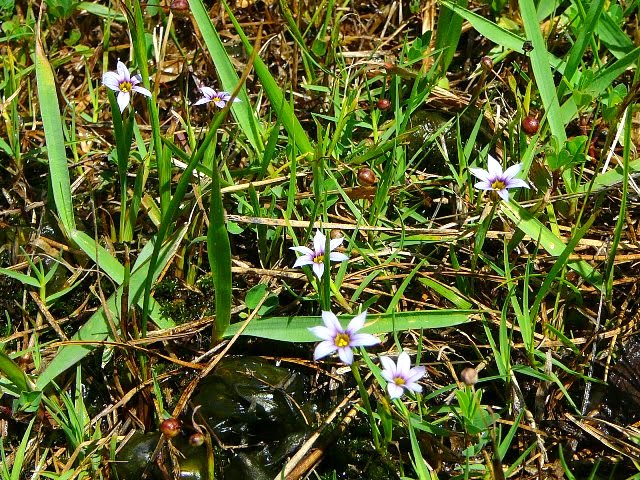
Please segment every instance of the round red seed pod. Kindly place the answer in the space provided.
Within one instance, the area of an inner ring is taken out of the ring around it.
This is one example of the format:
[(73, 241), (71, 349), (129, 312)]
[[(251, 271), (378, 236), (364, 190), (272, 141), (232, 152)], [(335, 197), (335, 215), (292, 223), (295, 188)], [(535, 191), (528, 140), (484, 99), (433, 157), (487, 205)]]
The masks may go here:
[(529, 116), (524, 117), (521, 123), (522, 130), (528, 135), (533, 135), (537, 133), (540, 125), (539, 121), (536, 117), (532, 115), (527, 115)]
[(181, 424), (180, 420), (174, 418), (170, 418), (163, 421), (160, 426), (160, 430), (166, 437), (171, 438), (175, 437), (180, 433), (181, 429)]
[(391, 102), (389, 99), (385, 98), (380, 98), (377, 102), (377, 108), (383, 111), (389, 110), (391, 107)]
[(371, 186), (377, 184), (377, 178), (374, 171), (367, 167), (363, 167), (359, 169), (357, 176), (360, 184), (366, 186)]
[(198, 447), (204, 444), (205, 440), (204, 434), (200, 433), (193, 433), (189, 438), (188, 440), (190, 445), (194, 447)]
[(478, 373), (476, 369), (468, 367), (462, 370), (460, 374), (461, 379), (466, 385), (471, 386), (476, 384), (478, 380)]
[(170, 9), (174, 16), (183, 18), (188, 16), (190, 12), (189, 4), (187, 0), (172, 0), (170, 4)]
[(483, 69), (487, 71), (491, 71), (493, 68), (494, 64), (492, 59), (488, 56), (483, 56), (480, 62), (481, 65)]

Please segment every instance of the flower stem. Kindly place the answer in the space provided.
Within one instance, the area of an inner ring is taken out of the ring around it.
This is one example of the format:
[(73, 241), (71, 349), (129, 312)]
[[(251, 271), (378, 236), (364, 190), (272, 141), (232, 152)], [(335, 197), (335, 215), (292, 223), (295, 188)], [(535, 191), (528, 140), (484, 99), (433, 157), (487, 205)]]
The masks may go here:
[[(380, 438), (381, 436), (377, 424), (376, 425), (374, 414), (369, 399), (369, 395), (360, 375), (359, 371), (355, 363), (351, 363), (351, 370), (358, 386), (359, 392), (365, 409), (367, 413), (373, 436), (373, 439), (376, 450), (382, 451), (382, 444)], [(361, 349), (361, 354), (366, 355), (365, 349)]]

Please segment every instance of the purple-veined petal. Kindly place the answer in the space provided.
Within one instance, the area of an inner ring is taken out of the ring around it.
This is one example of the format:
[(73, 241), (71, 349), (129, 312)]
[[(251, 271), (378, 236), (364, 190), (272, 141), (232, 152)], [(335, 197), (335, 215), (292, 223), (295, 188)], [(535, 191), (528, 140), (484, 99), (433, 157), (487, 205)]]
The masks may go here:
[(344, 237), (337, 237), (339, 238), (331, 239), (330, 242), (330, 250), (334, 250), (342, 244), (344, 240)]
[(337, 350), (337, 348), (333, 342), (326, 340), (328, 341), (323, 341), (319, 343), (316, 347), (314, 351), (314, 361), (325, 357), (331, 354)]
[(220, 99), (216, 100), (218, 101), (214, 101), (214, 103), (217, 107), (222, 108), (224, 108), (226, 104), (226, 102), (224, 100)]
[(361, 313), (355, 316), (349, 323), (346, 329), (346, 331), (352, 334), (361, 329), (364, 325), (366, 318), (367, 312), (366, 310)]
[(395, 399), (401, 397), (403, 393), (403, 388), (393, 382), (389, 382), (387, 385), (388, 392), (391, 399)]
[(412, 391), (417, 393), (421, 393), (423, 389), (422, 386), (414, 382), (408, 382), (406, 383), (405, 383), (404, 387)]
[(349, 257), (343, 253), (337, 252), (330, 252), (329, 257), (330, 255), (330, 260), (334, 262), (341, 262), (345, 261), (349, 259)]
[[(382, 372), (384, 377), (387, 381), (391, 381), (395, 377), (396, 371), (396, 365), (390, 357), (386, 356), (380, 356), (380, 361), (383, 368)], [(387, 374), (388, 376), (390, 378), (387, 378)]]
[(371, 334), (364, 333), (361, 333), (353, 335), (355, 334), (350, 335), (350, 346), (356, 347), (363, 346), (371, 346), (380, 343), (380, 340), (375, 336)]
[(312, 257), (315, 255), (315, 252), (309, 248), (305, 246), (295, 246), (293, 247), (289, 247), (289, 249), (303, 254)]
[(317, 278), (322, 279), (324, 272), (324, 264), (322, 263), (313, 262), (312, 269)]
[(492, 178), (488, 171), (485, 170), (480, 168), (469, 168), (469, 170), (473, 175), (481, 180), (485, 181), (489, 181)]
[(231, 94), (229, 92), (223, 91), (221, 91), (217, 93), (219, 97), (226, 102), (231, 98)]
[(205, 86), (203, 86), (199, 88), (199, 89), (202, 94), (210, 100), (214, 98), (217, 94), (217, 92), (212, 88)]
[(140, 74), (136, 74), (130, 78), (131, 83), (134, 85), (140, 84), (142, 82), (142, 78)]
[(510, 180), (514, 177), (521, 171), (522, 167), (522, 163), (518, 163), (518, 164), (513, 165), (506, 170), (502, 175), (505, 180)]
[(507, 188), (520, 188), (518, 187), (526, 188), (530, 188), (530, 186), (525, 180), (521, 179), (514, 178), (509, 180), (507, 184)]
[(346, 365), (351, 365), (353, 361), (353, 352), (351, 348), (349, 347), (341, 347), (343, 348), (338, 348), (338, 354), (343, 363), (348, 364)]
[(300, 267), (302, 266), (315, 264), (311, 256), (307, 255), (304, 255), (297, 258), (293, 266), (294, 268), (296, 267)]
[(484, 190), (493, 190), (493, 188), (490, 182), (486, 181), (480, 181), (482, 182), (477, 182), (474, 186), (475, 189)]
[(150, 97), (152, 96), (151, 92), (147, 89), (143, 87), (139, 86), (133, 86), (132, 89), (136, 92), (148, 97)]
[(211, 100), (210, 98), (204, 97), (200, 99), (193, 103), (194, 106), (205, 104), (210, 102)]
[(406, 352), (402, 352), (398, 357), (397, 364), (397, 373), (403, 377), (403, 379), (407, 377), (411, 368), (411, 360), (409, 356)]
[(106, 72), (103, 76), (102, 83), (109, 88), (118, 92), (120, 89), (119, 87), (120, 83), (117, 73), (113, 72)]
[(415, 382), (424, 376), (426, 372), (426, 368), (423, 366), (419, 366), (417, 367), (411, 368), (405, 378), (406, 383), (413, 383)]
[(333, 342), (334, 336), (335, 338), (336, 332), (331, 330), (331, 329), (321, 325), (322, 326), (309, 327), (309, 331), (322, 340), (328, 340)]
[(119, 60), (118, 59), (117, 66), (117, 70), (120, 81), (130, 81), (131, 79), (129, 71), (125, 64)]
[(501, 166), (499, 162), (495, 158), (490, 155), (488, 155), (488, 170), (489, 176), (494, 178), (496, 177), (500, 177), (503, 175), (503, 171)]
[(316, 255), (324, 254), (325, 248), (326, 236), (319, 230), (317, 230), (313, 240), (314, 252), (315, 250)]
[(509, 193), (507, 189), (505, 188), (498, 191), (497, 192), (500, 197), (505, 201), (509, 201)]
[(120, 91), (117, 96), (117, 102), (119, 106), (121, 112), (124, 112), (123, 111), (129, 103), (130, 99), (130, 93)]
[(322, 311), (321, 315), (323, 322), (328, 329), (334, 332), (334, 336), (338, 333), (344, 333), (344, 330), (338, 319), (336, 315), (329, 311)]

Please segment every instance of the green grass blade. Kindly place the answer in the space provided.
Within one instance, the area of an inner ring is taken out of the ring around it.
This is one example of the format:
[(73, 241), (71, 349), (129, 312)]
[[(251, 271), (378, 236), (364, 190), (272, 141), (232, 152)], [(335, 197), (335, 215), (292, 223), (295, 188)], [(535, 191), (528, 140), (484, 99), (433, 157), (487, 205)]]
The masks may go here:
[(65, 148), (62, 119), (59, 109), (57, 92), (53, 70), (46, 56), (38, 28), (35, 50), (35, 65), (38, 97), (46, 141), (52, 194), (56, 208), (56, 212), (65, 231), (75, 230), (75, 223), (69, 175)]
[[(141, 302), (148, 277), (152, 282), (159, 274), (176, 252), (187, 229), (184, 228), (162, 247), (152, 275), (149, 273), (150, 265), (150, 253), (153, 249), (153, 242), (149, 242), (144, 248), (147, 259), (132, 272), (129, 283), (129, 305)], [(37, 389), (43, 389), (59, 374), (73, 366), (97, 347), (94, 345), (67, 344), (61, 347), (54, 358), (39, 376), (36, 383)], [(88, 342), (100, 342), (105, 340), (110, 334), (107, 314), (102, 307), (92, 315), (90, 319), (86, 322), (72, 338), (72, 340)], [(119, 287), (115, 293), (107, 299), (106, 306), (116, 322), (121, 306), (123, 287)], [(155, 308), (159, 309), (159, 305), (155, 304)]]
[[(458, 14), (455, 9), (449, 7), (443, 2), (438, 18), (435, 45), (435, 50), (440, 56), (440, 72), (445, 75), (456, 51), (462, 30), (463, 17)], [(464, 8), (467, 4), (467, 0), (458, 0), (455, 6)]]
[[(278, 86), (265, 63), (256, 55), (254, 61), (254, 67), (257, 74), (277, 116), (282, 123), (301, 154), (311, 154), (314, 150), (307, 134), (299, 122), (292, 108), (286, 100), (280, 87)], [(233, 14), (227, 3), (223, 0), (226, 11), (242, 41), (245, 48), (250, 57), (253, 53), (253, 47), (244, 33), (239, 23)], [(189, 0), (195, 3), (197, 0)]]
[[(189, 0), (192, 15), (200, 30), (205, 43), (213, 61), (223, 89), (229, 92), (234, 90), (239, 81), (238, 75), (215, 28), (212, 23), (206, 8), (201, 0)], [(237, 96), (241, 101), (233, 104), (231, 108), (234, 116), (256, 152), (260, 155), (264, 149), (262, 137), (263, 133), (261, 125), (252, 107), (244, 85), (243, 85)]]
[(23, 370), (6, 354), (0, 350), (0, 372), (10, 381), (16, 386), (17, 390), (15, 393), (19, 394), (20, 392), (33, 390), (33, 385)]
[[(372, 314), (367, 316), (367, 322), (362, 332), (376, 334), (415, 329), (442, 328), (459, 325), (470, 321), (469, 315), (477, 312), (473, 310), (435, 310), (431, 311), (425, 311), (403, 312), (387, 314)], [(322, 324), (322, 317), (271, 317), (252, 321), (243, 332), (242, 335), (264, 338), (289, 342), (313, 342), (319, 340), (307, 328)], [(235, 323), (226, 330), (224, 337), (232, 337), (238, 330), (243, 323)]]
[(519, 0), (519, 4), (524, 27), (527, 37), (532, 43), (533, 49), (529, 54), (534, 75), (540, 95), (546, 111), (546, 116), (552, 135), (557, 138), (558, 142), (562, 145), (566, 140), (565, 126), (560, 115), (560, 107), (554, 82), (550, 64), (550, 56), (546, 48), (545, 42), (540, 29), (540, 25), (537, 19), (536, 10), (533, 0)]
[(0, 273), (10, 277), (26, 285), (31, 286), (35, 288), (41, 288), (41, 282), (37, 279), (28, 275), (12, 270), (5, 268), (0, 268)]

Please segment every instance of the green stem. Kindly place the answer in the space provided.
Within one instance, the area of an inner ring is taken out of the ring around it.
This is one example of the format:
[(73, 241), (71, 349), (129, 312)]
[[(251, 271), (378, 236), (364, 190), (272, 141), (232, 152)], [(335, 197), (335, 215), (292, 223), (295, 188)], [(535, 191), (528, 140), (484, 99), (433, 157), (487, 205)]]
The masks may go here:
[[(358, 386), (359, 392), (370, 423), (375, 447), (378, 451), (382, 451), (382, 444), (380, 438), (381, 436), (377, 424), (375, 423), (375, 419), (369, 399), (369, 395), (360, 375), (359, 371), (355, 363), (351, 363), (351, 370)], [(365, 349), (361, 349), (361, 354), (366, 355)]]

